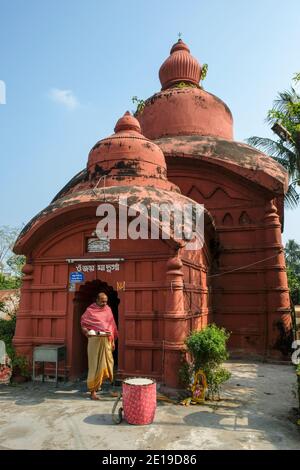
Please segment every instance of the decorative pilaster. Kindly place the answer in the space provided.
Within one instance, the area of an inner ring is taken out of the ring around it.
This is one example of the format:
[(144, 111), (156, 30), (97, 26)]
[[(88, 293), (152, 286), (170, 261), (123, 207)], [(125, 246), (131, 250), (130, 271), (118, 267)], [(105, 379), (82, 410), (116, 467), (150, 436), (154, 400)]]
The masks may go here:
[(180, 364), (181, 352), (184, 346), (184, 341), (187, 334), (187, 321), (184, 309), (183, 276), (182, 269), (183, 265), (181, 260), (177, 255), (169, 259), (167, 263), (166, 282), (166, 308), (164, 316), (164, 339), (163, 343), (164, 365), (164, 376), (165, 384), (170, 387), (174, 387), (178, 386), (178, 371)]
[(290, 305), (289, 292), (286, 271), (284, 252), (282, 244), (280, 219), (275, 205), (273, 199), (266, 204), (264, 221), (265, 229), (266, 258), (271, 258), (265, 261), (266, 270), (265, 275), (265, 282), (267, 291), (266, 296), (266, 349), (266, 355), (275, 358), (283, 359), (288, 353), (288, 345), (291, 328)]
[(17, 315), (17, 319), (16, 326), (15, 335), (13, 339), (13, 343), (15, 347), (18, 354), (26, 355), (31, 358), (32, 340), (32, 324), (31, 317), (28, 316), (31, 311), (31, 285), (33, 278), (33, 271), (34, 269), (31, 263), (26, 263), (22, 269), (23, 276), (22, 280), (21, 295), (19, 309)]

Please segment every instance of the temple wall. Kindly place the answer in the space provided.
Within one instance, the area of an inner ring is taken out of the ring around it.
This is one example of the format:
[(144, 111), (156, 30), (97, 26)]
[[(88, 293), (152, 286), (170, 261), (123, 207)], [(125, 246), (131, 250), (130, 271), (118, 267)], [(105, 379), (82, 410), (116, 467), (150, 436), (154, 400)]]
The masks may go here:
[[(183, 263), (178, 272), (168, 268), (168, 262), (174, 255), (174, 248), (160, 240), (111, 240), (110, 253), (86, 253), (86, 241), (95, 227), (95, 222), (80, 222), (54, 232), (37, 245), (28, 260), (21, 295), (21, 303), (14, 342), (18, 352), (27, 355), (31, 361), (33, 347), (43, 344), (67, 344), (67, 369), (69, 377), (79, 377), (87, 370), (86, 353), (87, 342), (80, 330), (80, 317), (87, 306), (94, 301), (91, 292), (95, 294), (99, 289), (116, 295), (120, 302), (118, 308), (118, 328), (120, 333), (118, 343), (118, 369), (120, 377), (143, 375), (150, 376), (169, 385), (177, 386), (181, 352), (186, 335), (192, 329), (206, 325), (211, 314), (208, 304), (208, 291), (206, 283), (207, 269), (207, 256), (200, 257), (190, 252), (182, 252)], [(69, 290), (69, 274), (77, 270), (77, 266), (98, 266), (95, 262), (83, 262), (75, 261), (69, 264), (66, 259), (89, 258), (125, 258), (119, 263), (119, 271), (103, 272), (96, 269), (84, 272), (84, 282), (76, 285), (75, 293)], [(200, 307), (199, 312), (189, 308), (190, 302)], [(173, 365), (170, 371), (168, 364), (169, 359)]]
[(207, 278), (212, 290), (213, 321), (218, 325), (226, 327), (231, 333), (229, 345), (231, 351), (238, 355), (253, 355), (278, 358), (284, 354), (284, 334), (282, 326), (288, 327), (290, 306), (285, 266), (284, 255), (279, 253), (282, 246), (281, 227), (276, 209), (276, 199), (270, 214), (270, 202), (274, 196), (253, 183), (228, 172), (221, 173), (198, 162), (194, 162), (193, 168), (189, 169), (184, 158), (176, 160), (168, 157), (168, 178), (179, 186), (183, 193), (205, 206), (214, 219), (220, 244), (217, 255), (217, 262), (211, 277)]

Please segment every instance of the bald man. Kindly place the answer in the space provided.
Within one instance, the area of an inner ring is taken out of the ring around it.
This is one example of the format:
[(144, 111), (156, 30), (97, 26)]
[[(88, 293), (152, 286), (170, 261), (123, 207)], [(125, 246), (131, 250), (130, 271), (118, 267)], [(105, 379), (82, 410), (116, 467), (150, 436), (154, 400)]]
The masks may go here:
[(87, 385), (90, 392), (92, 400), (100, 400), (96, 393), (100, 389), (103, 382), (107, 377), (113, 383), (113, 369), (114, 367), (113, 352), (115, 348), (115, 341), (118, 335), (117, 329), (112, 312), (107, 303), (109, 299), (105, 293), (101, 292), (97, 295), (96, 302), (90, 305), (81, 317), (81, 326), (83, 334), (88, 338), (88, 372)]

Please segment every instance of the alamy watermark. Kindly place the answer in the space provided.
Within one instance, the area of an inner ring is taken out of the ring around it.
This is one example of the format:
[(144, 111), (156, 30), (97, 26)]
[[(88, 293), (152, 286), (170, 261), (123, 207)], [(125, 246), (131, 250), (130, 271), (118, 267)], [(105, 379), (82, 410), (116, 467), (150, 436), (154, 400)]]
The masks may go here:
[(6, 104), (6, 85), (4, 81), (2, 80), (0, 80), (0, 104)]
[(292, 349), (295, 349), (291, 357), (291, 360), (294, 365), (299, 365), (300, 363), (300, 339), (293, 341), (292, 345)]
[(126, 239), (139, 240), (137, 239), (165, 240), (172, 239), (185, 246), (186, 250), (198, 250), (202, 248), (204, 241), (204, 206), (195, 202), (188, 202), (184, 204), (158, 203), (153, 202), (147, 205), (141, 202), (129, 205), (126, 197), (120, 197), (117, 207), (111, 203), (103, 203), (98, 206), (96, 215), (102, 219), (97, 223), (96, 233), (99, 239), (106, 237), (109, 239)]

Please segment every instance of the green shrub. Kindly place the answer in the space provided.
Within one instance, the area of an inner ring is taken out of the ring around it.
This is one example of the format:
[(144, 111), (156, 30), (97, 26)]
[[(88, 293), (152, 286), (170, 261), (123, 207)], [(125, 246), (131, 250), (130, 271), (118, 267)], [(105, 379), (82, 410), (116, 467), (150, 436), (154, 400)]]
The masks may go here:
[[(229, 357), (227, 350), (226, 345), (230, 335), (224, 328), (220, 328), (212, 324), (199, 331), (195, 330), (188, 336), (185, 342), (188, 352), (191, 357), (191, 361), (183, 365), (178, 373), (182, 381), (183, 378), (185, 384), (192, 382), (192, 375), (200, 369), (202, 369), (206, 375), (208, 387), (208, 398), (212, 398), (219, 397), (220, 389), (221, 384), (230, 378), (230, 372), (220, 365)], [(186, 378), (190, 373), (189, 380)]]
[(12, 362), (13, 373), (21, 375), (25, 377), (29, 377), (30, 375), (29, 369), (29, 365), (28, 361), (26, 357), (21, 355), (17, 355), (12, 343), (12, 340), (15, 333), (16, 321), (16, 314), (11, 315), (9, 320), (0, 319), (0, 340), (4, 341), (6, 347), (6, 351)]
[(187, 348), (193, 357), (196, 369), (203, 368), (204, 366), (215, 367), (225, 361), (229, 356), (226, 347), (226, 343), (230, 335), (224, 328), (220, 328), (213, 324), (199, 331), (193, 331), (186, 341)]
[(15, 289), (20, 288), (22, 281), (21, 277), (17, 276), (8, 276), (2, 273), (0, 273), (0, 290), (13, 289)]
[(12, 338), (13, 338), (15, 330), (16, 324), (16, 316), (14, 315), (8, 320), (0, 319), (0, 340), (4, 341), (5, 342), (7, 354), (12, 358), (13, 352)]
[(16, 355), (15, 351), (13, 351), (12, 360), (12, 364), (13, 374), (18, 375), (20, 375), (24, 377), (30, 377), (30, 372), (29, 365), (28, 361), (26, 357), (21, 355)]
[(193, 365), (188, 362), (185, 358), (184, 354), (181, 360), (182, 365), (179, 369), (179, 378), (180, 384), (186, 388), (188, 388), (191, 384), (191, 380), (194, 372)]
[(208, 389), (208, 398), (213, 400), (214, 399), (220, 399), (220, 389), (221, 385), (231, 377), (231, 374), (226, 368), (219, 366), (213, 369), (204, 367), (203, 369), (205, 373), (207, 379)]

